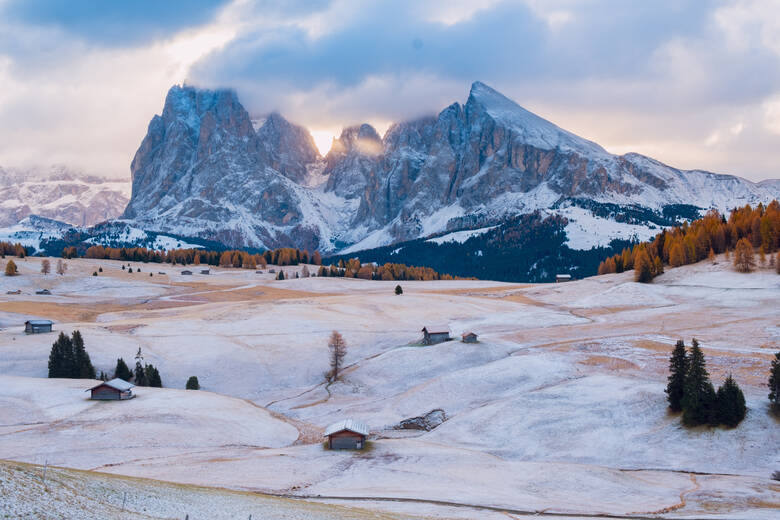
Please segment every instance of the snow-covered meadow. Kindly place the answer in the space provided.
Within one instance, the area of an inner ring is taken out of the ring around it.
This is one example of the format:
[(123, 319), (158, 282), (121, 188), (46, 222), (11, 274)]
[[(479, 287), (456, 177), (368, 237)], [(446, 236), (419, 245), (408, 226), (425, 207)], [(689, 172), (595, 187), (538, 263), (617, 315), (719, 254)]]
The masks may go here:
[[(780, 505), (780, 485), (769, 477), (780, 465), (780, 421), (769, 414), (765, 386), (771, 357), (780, 347), (780, 277), (768, 269), (747, 275), (735, 273), (723, 259), (670, 270), (649, 285), (634, 284), (628, 272), (561, 284), (520, 285), (478, 281), (402, 282), (404, 295), (394, 295), (395, 282), (318, 278), (275, 280), (270, 272), (212, 268), (210, 275), (184, 276), (170, 265), (132, 264), (134, 274), (120, 270), (121, 262), (71, 259), (67, 275), (40, 275), (37, 257), (20, 262), (21, 277), (0, 277), (0, 458), (207, 486), (293, 495), (335, 503), (354, 503), (370, 509), (436, 517), (491, 518), (493, 506), (516, 515), (543, 510), (568, 514), (772, 519)], [(666, 411), (664, 392), (667, 358), (676, 339), (700, 339), (716, 386), (731, 372), (747, 394), (748, 418), (737, 429), (685, 429)], [(84, 391), (92, 381), (44, 379), (53, 335), (24, 335), (22, 322), (30, 316), (54, 319), (56, 331), (81, 330), (96, 369), (111, 372), (118, 356), (131, 363), (138, 348), (160, 371), (165, 389), (138, 389), (136, 400), (94, 404)], [(365, 452), (329, 452), (322, 448), (321, 433), (329, 423), (349, 416), (370, 424), (373, 440)], [(342, 381), (327, 385), (327, 337), (338, 329), (349, 343)], [(395, 430), (398, 421), (441, 408), (447, 420), (431, 431)], [(432, 346), (420, 346), (421, 327), (444, 324), (457, 340)], [(203, 391), (183, 391), (188, 376), (198, 375)], [(471, 330), (479, 334), (479, 344), (460, 343), (459, 334)], [(34, 295), (36, 287), (50, 288), (52, 296)], [(23, 294), (5, 295), (17, 287)]]

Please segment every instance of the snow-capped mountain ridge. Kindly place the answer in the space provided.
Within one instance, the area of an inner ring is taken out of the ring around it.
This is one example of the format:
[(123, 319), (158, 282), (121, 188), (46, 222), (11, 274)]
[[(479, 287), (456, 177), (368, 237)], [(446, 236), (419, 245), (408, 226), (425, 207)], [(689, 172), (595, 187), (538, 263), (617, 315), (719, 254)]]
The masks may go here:
[(104, 178), (73, 171), (63, 166), (56, 165), (49, 168), (0, 168), (0, 227), (6, 227), (15, 225), (30, 215), (38, 215), (80, 226), (88, 226), (120, 215), (129, 200), (130, 184), (123, 180)]
[(394, 124), (382, 138), (369, 124), (345, 128), (326, 157), (321, 158), (308, 132), (275, 113), (252, 119), (231, 90), (209, 91), (177, 86), (169, 91), (162, 114), (154, 117), (132, 163), (133, 193), (123, 217), (139, 228), (216, 240), (232, 246), (269, 247), (293, 246), (324, 251), (352, 251), (475, 226), (487, 227), (514, 215), (566, 206), (565, 200), (583, 198), (600, 203), (642, 207), (658, 212), (671, 203), (726, 210), (732, 206), (769, 201), (779, 195), (776, 183), (756, 184), (741, 178), (698, 171), (681, 171), (639, 154), (613, 155), (597, 144), (577, 136), (528, 111), (485, 84), (475, 82), (464, 105), (455, 102), (435, 116)]

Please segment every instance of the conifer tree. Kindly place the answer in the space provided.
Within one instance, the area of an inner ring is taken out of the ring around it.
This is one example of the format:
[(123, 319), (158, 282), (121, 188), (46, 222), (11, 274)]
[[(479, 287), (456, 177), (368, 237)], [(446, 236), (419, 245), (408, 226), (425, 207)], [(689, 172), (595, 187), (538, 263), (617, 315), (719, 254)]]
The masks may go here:
[(401, 295), (403, 294), (403, 290), (401, 286), (400, 285), (396, 285), (395, 290), (395, 294), (397, 295)]
[(144, 371), (147, 381), (147, 386), (161, 388), (162, 384), (161, 378), (158, 370), (152, 364), (146, 364)]
[(74, 370), (71, 377), (85, 379), (95, 379), (96, 375), (95, 370), (92, 364), (89, 356), (85, 349), (82, 334), (77, 330), (72, 333), (71, 343), (73, 348)]
[(647, 253), (644, 249), (639, 249), (634, 258), (634, 273), (636, 282), (645, 283), (651, 283), (653, 276), (653, 265)]
[(770, 391), (768, 396), (772, 406), (776, 412), (780, 412), (780, 352), (776, 352), (775, 358), (772, 362), (768, 384)]
[(184, 387), (188, 390), (199, 390), (200, 388), (199, 382), (197, 377), (196, 376), (192, 376), (190, 377), (189, 377), (186, 383), (186, 387)]
[(64, 334), (64, 332), (60, 332), (58, 337), (53, 344), (50, 353), (48, 365), (48, 378), (69, 378), (72, 368), (70, 361), (70, 356), (72, 349), (71, 341), (69, 337)]
[(753, 250), (753, 246), (747, 238), (742, 238), (737, 243), (734, 254), (734, 265), (737, 270), (744, 273), (751, 272), (756, 266)]
[(136, 364), (133, 376), (134, 378), (134, 382), (136, 386), (148, 386), (147, 377), (144, 368), (142, 364), (143, 358), (142, 352), (140, 346), (135, 357)]
[(682, 411), (683, 407), (682, 403), (684, 395), (685, 379), (688, 368), (688, 360), (683, 340), (678, 340), (670, 357), (668, 383), (666, 389), (667, 399), (669, 403), (669, 408), (674, 412), (678, 412)]
[(285, 279), (284, 272), (281, 270), (280, 270), (276, 278), (278, 280), (283, 280)]
[(716, 422), (715, 406), (716, 394), (706, 369), (706, 362), (697, 340), (693, 338), (691, 350), (688, 360), (688, 368), (685, 379), (683, 401), (682, 399), (683, 412), (682, 421), (687, 426), (694, 426)]
[(122, 379), (126, 381), (130, 381), (132, 379), (133, 375), (123, 358), (118, 358), (114, 374), (114, 378)]
[(730, 374), (722, 386), (718, 388), (717, 395), (717, 422), (732, 427), (736, 427), (745, 417), (747, 411), (744, 394)]
[(5, 268), (5, 276), (14, 276), (18, 274), (18, 269), (14, 261), (13, 260), (9, 260)]
[(333, 382), (339, 378), (344, 359), (347, 352), (347, 346), (346, 342), (341, 334), (334, 330), (329, 339), (328, 345), (330, 352), (330, 363), (331, 367), (330, 378)]

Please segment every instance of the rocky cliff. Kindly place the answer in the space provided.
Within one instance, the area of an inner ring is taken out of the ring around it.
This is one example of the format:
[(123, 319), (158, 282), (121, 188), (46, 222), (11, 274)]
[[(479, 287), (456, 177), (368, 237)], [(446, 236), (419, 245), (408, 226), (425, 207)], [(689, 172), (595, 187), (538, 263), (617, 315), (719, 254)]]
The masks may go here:
[[(144, 228), (217, 240), (230, 245), (262, 247), (296, 246), (325, 251), (353, 251), (442, 232), (493, 224), (505, 218), (539, 209), (564, 208), (572, 201), (583, 199), (596, 203), (645, 208), (660, 212), (666, 205), (683, 204), (724, 210), (735, 205), (765, 201), (778, 196), (776, 184), (757, 185), (741, 178), (698, 171), (682, 171), (637, 154), (614, 156), (598, 145), (564, 130), (526, 110), (483, 83), (474, 83), (465, 104), (454, 103), (436, 115), (393, 125), (383, 138), (367, 123), (345, 129), (325, 158), (320, 157), (308, 132), (275, 114), (253, 121), (232, 91), (208, 91), (176, 86), (169, 91), (162, 114), (154, 117), (132, 163), (132, 197), (123, 217)], [(311, 171), (320, 172), (321, 184), (310, 182)]]

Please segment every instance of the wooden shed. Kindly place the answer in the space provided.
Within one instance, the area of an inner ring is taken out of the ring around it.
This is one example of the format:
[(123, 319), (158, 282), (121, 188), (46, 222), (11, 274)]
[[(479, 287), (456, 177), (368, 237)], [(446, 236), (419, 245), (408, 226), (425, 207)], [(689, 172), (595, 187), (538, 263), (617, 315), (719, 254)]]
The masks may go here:
[(210, 274), (210, 270), (208, 269), (201, 269), (200, 272), (201, 275), (208, 275)]
[(451, 338), (448, 330), (443, 330), (443, 328), (438, 331), (429, 331), (427, 327), (423, 327), (422, 331), (423, 333), (423, 339), (422, 344), (429, 345), (439, 343), (450, 340)]
[(125, 400), (134, 398), (135, 396), (131, 390), (134, 386), (134, 385), (119, 378), (115, 378), (109, 381), (103, 382), (87, 390), (91, 392), (91, 400)]
[(29, 320), (25, 322), (25, 333), (29, 334), (46, 333), (52, 332), (52, 328), (53, 322), (49, 320)]
[(462, 336), (462, 342), (467, 343), (477, 343), (478, 341), (478, 337), (476, 333), (469, 331), (470, 332), (463, 333)]
[(556, 277), (556, 283), (568, 282), (572, 280), (572, 276), (569, 274), (557, 274)]
[(194, 273), (190, 270), (183, 270), (182, 272), (181, 270), (181, 275), (191, 275)]
[(365, 446), (365, 441), (369, 433), (368, 426), (363, 423), (350, 419), (346, 419), (328, 426), (325, 431), (324, 436), (328, 438), (328, 447), (334, 450), (347, 449), (362, 450)]

